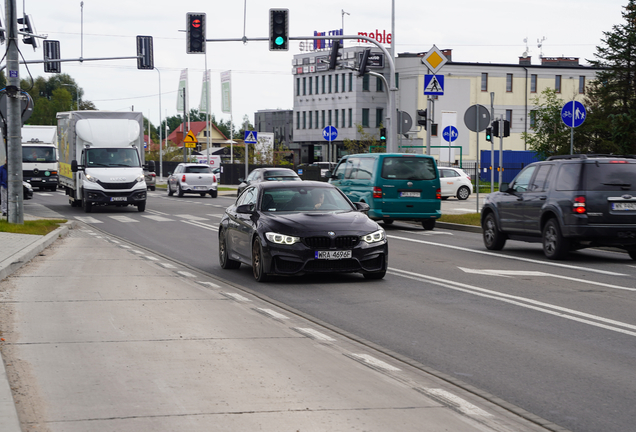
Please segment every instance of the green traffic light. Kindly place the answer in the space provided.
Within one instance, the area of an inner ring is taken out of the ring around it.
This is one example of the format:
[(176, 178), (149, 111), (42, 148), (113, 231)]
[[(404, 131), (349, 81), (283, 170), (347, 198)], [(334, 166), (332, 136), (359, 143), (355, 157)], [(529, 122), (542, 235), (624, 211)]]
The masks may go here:
[(284, 38), (280, 36), (278, 36), (275, 40), (275, 44), (278, 46), (280, 46), (284, 44)]

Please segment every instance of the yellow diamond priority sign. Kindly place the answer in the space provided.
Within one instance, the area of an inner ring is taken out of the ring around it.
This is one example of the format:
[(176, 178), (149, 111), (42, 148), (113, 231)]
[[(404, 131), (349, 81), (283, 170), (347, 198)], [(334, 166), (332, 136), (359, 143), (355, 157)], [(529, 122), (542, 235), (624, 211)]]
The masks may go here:
[(422, 59), (422, 63), (426, 65), (434, 75), (438, 70), (448, 62), (448, 60), (444, 54), (434, 45), (426, 54)]
[(195, 148), (198, 143), (198, 141), (196, 137), (190, 129), (187, 134), (183, 141), (186, 148)]

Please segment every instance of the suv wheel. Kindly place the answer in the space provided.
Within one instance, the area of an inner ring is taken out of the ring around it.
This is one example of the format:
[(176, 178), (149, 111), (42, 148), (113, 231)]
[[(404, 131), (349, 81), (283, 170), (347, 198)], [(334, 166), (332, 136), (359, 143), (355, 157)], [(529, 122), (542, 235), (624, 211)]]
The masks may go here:
[(488, 250), (499, 250), (503, 249), (507, 239), (504, 233), (498, 230), (496, 219), (493, 213), (489, 213), (486, 217), (483, 223), (482, 230), (483, 228), (483, 238), (484, 244)]
[(556, 219), (549, 219), (543, 230), (543, 250), (546, 257), (553, 260), (560, 260), (565, 258), (569, 251), (569, 240), (563, 237), (558, 223)]

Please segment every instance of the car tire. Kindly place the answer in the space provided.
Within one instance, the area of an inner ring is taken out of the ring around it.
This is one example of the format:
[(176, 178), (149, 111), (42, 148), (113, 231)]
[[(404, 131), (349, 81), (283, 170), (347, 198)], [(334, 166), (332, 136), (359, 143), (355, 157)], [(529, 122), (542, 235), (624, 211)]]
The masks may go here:
[(470, 193), (470, 191), (468, 187), (466, 186), (462, 186), (458, 189), (457, 194), (457, 199), (460, 200), (465, 200), (469, 197)]
[(55, 185), (49, 188), (49, 190), (53, 192), (55, 192), (57, 190), (57, 186)]
[(442, 200), (446, 200), (450, 197), (446, 196), (442, 196), (441, 198)]
[(167, 186), (168, 196), (173, 196), (174, 193), (171, 188), (169, 184)]
[(422, 225), (425, 230), (433, 230), (435, 227), (436, 223), (436, 219), (428, 219), (422, 221)]
[(154, 186), (150, 187), (151, 192), (152, 191), (155, 191), (157, 189), (155, 188), (157, 187)]
[(201, 193), (200, 194), (201, 197), (205, 197), (207, 193), (203, 192)]
[(144, 212), (146, 207), (146, 201), (142, 202), (137, 205), (138, 212)]
[(184, 193), (182, 189), (181, 188), (180, 184), (177, 184), (177, 193), (179, 197), (183, 197), (184, 195)]
[(212, 190), (214, 191), (210, 191), (210, 196), (213, 198), (217, 198), (218, 195), (218, 191), (216, 190)]
[(569, 252), (570, 246), (570, 241), (563, 236), (558, 221), (553, 218), (548, 220), (544, 227), (543, 232), (542, 239), (544, 255), (549, 259), (554, 260), (561, 260), (565, 258)]
[(632, 260), (636, 260), (636, 249), (631, 249), (633, 250), (628, 250), (628, 253), (630, 257)]
[(257, 282), (265, 282), (269, 280), (268, 276), (265, 272), (263, 266), (263, 254), (262, 245), (260, 239), (256, 238), (253, 243), (252, 250), (252, 268), (254, 277)]
[(507, 238), (505, 234), (500, 231), (497, 224), (495, 215), (493, 213), (489, 213), (484, 220), (482, 228), (483, 232), (483, 240), (485, 247), (489, 250), (501, 250), (505, 245)]
[(92, 203), (85, 199), (83, 200), (82, 201), (82, 206), (85, 213), (91, 213), (92, 211)]
[(391, 225), (395, 222), (394, 221), (393, 219), (386, 219), (382, 220), (382, 223), (386, 225)]
[(225, 230), (221, 230), (219, 233), (219, 263), (222, 269), (237, 269), (241, 266), (241, 262), (230, 259), (228, 253), (226, 240), (225, 235)]

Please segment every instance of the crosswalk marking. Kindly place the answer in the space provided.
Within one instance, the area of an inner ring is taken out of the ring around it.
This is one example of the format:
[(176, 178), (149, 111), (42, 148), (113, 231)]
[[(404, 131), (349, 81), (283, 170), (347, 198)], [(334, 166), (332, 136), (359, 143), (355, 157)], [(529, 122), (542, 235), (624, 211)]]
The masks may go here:
[(187, 214), (180, 214), (178, 215), (174, 215), (174, 217), (176, 217), (192, 221), (205, 221), (208, 219), (207, 218), (196, 216), (191, 215)]
[(94, 224), (103, 223), (103, 221), (101, 221), (92, 217), (84, 216), (86, 217), (75, 216), (75, 218), (82, 222), (89, 224)]
[(139, 222), (138, 220), (131, 218), (127, 216), (117, 215), (113, 216), (108, 216), (111, 218), (124, 223)]
[(142, 217), (154, 220), (159, 222), (170, 221), (174, 221), (174, 219), (171, 219), (163, 216), (157, 215), (142, 215)]

